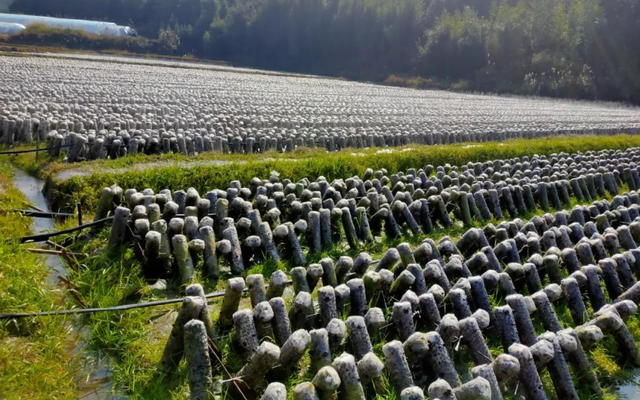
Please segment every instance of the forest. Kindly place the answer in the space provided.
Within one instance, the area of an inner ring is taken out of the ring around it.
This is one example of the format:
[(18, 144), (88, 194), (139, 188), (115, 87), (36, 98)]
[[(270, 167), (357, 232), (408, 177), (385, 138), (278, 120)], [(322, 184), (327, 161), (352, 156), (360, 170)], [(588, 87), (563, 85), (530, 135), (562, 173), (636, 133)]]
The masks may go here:
[(329, 75), (353, 79), (465, 90), (618, 101), (640, 104), (640, 3), (635, 0), (266, 0), (14, 0), (10, 12), (112, 21), (134, 27), (140, 35), (166, 43), (175, 55), (188, 55), (224, 61), (240, 66)]

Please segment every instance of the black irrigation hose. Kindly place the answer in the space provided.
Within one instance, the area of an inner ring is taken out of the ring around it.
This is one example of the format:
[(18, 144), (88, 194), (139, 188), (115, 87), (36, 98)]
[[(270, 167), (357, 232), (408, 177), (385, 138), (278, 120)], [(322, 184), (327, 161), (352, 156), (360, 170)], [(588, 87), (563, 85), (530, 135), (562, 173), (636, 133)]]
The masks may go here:
[[(88, 314), (100, 312), (117, 311), (121, 311), (133, 309), (153, 307), (158, 306), (183, 302), (185, 298), (177, 298), (175, 299), (171, 299), (149, 302), (123, 305), (105, 308), (95, 308), (75, 309), (55, 311), (16, 313), (8, 313), (0, 314), (0, 320), (20, 318), (31, 317), (59, 316), (66, 315)], [(225, 292), (216, 292), (205, 295), (206, 299), (224, 297)], [(248, 289), (244, 288), (243, 292), (248, 292)], [(286, 284), (291, 284), (291, 281), (287, 281)]]
[(109, 221), (113, 220), (113, 217), (109, 217), (95, 221), (75, 227), (59, 231), (46, 233), (23, 237), (20, 238), (20, 243), (42, 242), (48, 240), (52, 237), (71, 233), (95, 226), (102, 225)]
[[(97, 308), (75, 309), (55, 311), (43, 312), (17, 313), (10, 313), (0, 314), (0, 320), (17, 318), (30, 317), (57, 316), (66, 315), (85, 314), (110, 311), (119, 311), (140, 308), (144, 308), (182, 302), (184, 299), (171, 299), (159, 301), (134, 304), (130, 304), (105, 308)], [(212, 296), (210, 294), (206, 297)]]
[[(114, 219), (115, 217), (112, 216), (82, 225), (59, 231), (51, 232), (29, 236), (21, 237), (20, 239), (20, 243), (24, 243), (43, 242), (48, 240), (52, 237), (71, 233), (91, 227), (101, 225)], [(19, 212), (26, 216), (32, 217), (53, 218), (58, 216), (61, 217), (71, 217), (75, 214), (61, 213), (34, 212), (26, 210), (17, 210), (14, 212)], [(185, 214), (176, 214), (174, 218), (185, 218)], [(216, 213), (209, 213), (208, 217), (215, 217)]]
[(67, 144), (69, 145), (64, 145), (45, 148), (40, 149), (18, 150), (4, 151), (0, 151), (0, 155), (10, 155), (15, 154), (30, 153), (44, 151), (55, 150), (63, 148), (73, 147), (76, 144)]
[[(99, 312), (117, 311), (121, 311), (133, 309), (152, 307), (182, 302), (184, 298), (179, 298), (175, 299), (161, 300), (160, 301), (123, 305), (105, 308), (95, 308), (77, 309), (43, 312), (17, 313), (8, 313), (0, 314), (0, 320), (20, 318), (69, 315), (88, 314)], [(206, 298), (216, 298), (223, 297), (226, 292), (216, 292), (205, 295)], [(369, 266), (378, 264), (381, 260), (372, 260)], [(285, 284), (291, 284), (292, 280), (288, 280)], [(524, 277), (519, 277), (517, 281), (524, 279)], [(242, 292), (248, 292), (247, 287)]]
[[(59, 231), (44, 233), (20, 238), (20, 243), (24, 243), (41, 242), (49, 240), (52, 237), (71, 233), (91, 227), (101, 225), (114, 219), (113, 215), (109, 217), (105, 218), (82, 225)], [(44, 218), (52, 218), (45, 215), (51, 215), (65, 217), (71, 217), (75, 216), (74, 214), (56, 213), (41, 213)], [(31, 215), (37, 213), (28, 211), (24, 211), (26, 216), (40, 217), (40, 215)], [(185, 214), (177, 214), (175, 218), (184, 218)], [(209, 214), (209, 216), (215, 216), (214, 212)], [(27, 215), (27, 213), (31, 214)]]
[(69, 213), (53, 212), (48, 212), (29, 210), (12, 210), (11, 212), (19, 213), (26, 217), (43, 218), (69, 218), (74, 217), (77, 215)]

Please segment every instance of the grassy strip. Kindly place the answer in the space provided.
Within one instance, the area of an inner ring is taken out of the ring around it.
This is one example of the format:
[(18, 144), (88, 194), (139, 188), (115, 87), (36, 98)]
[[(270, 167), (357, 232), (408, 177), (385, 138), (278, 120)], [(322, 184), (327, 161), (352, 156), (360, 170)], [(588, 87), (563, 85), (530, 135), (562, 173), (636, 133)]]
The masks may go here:
[[(618, 135), (614, 136), (570, 136), (528, 140), (524, 139), (502, 142), (474, 143), (434, 146), (412, 146), (404, 148), (355, 150), (350, 149), (335, 153), (307, 149), (288, 154), (244, 155), (224, 155), (209, 153), (194, 157), (170, 154), (152, 157), (136, 156), (113, 161), (99, 160), (71, 166), (65, 164), (55, 163), (40, 168), (41, 174), (50, 177), (64, 169), (79, 167), (93, 172), (90, 176), (74, 177), (62, 182), (56, 182), (54, 177), (50, 182), (50, 197), (57, 208), (77, 202), (81, 203), (85, 210), (94, 210), (103, 187), (117, 184), (124, 188), (151, 188), (156, 191), (166, 188), (177, 190), (193, 187), (204, 193), (212, 188), (226, 188), (230, 181), (237, 180), (246, 185), (253, 177), (268, 178), (275, 170), (283, 177), (296, 181), (305, 177), (315, 179), (319, 176), (324, 176), (329, 180), (363, 174), (367, 168), (377, 169), (386, 168), (390, 173), (429, 165), (462, 165), (468, 162), (478, 162), (537, 154), (546, 155), (562, 152), (572, 153), (610, 149), (624, 149), (640, 145), (640, 136)], [(228, 165), (198, 165), (186, 167), (182, 162), (204, 161), (208, 160), (227, 161), (233, 163)], [(15, 158), (24, 166), (33, 168), (33, 155), (25, 155)], [(140, 170), (135, 164), (159, 162), (158, 166)], [(123, 168), (128, 166), (129, 170), (113, 172), (108, 169)], [(161, 166), (160, 161), (165, 161), (169, 166)]]
[[(111, 355), (114, 368), (113, 381), (133, 399), (186, 399), (188, 382), (184, 364), (171, 376), (158, 375), (156, 369), (178, 305), (157, 308), (90, 315), (86, 321), (91, 332), (91, 345)], [(100, 235), (89, 242), (77, 244), (75, 250), (93, 254), (80, 269), (72, 273), (72, 279), (83, 302), (91, 307), (104, 307), (127, 303), (142, 299), (146, 301), (181, 296), (184, 288), (171, 282), (165, 292), (151, 292), (142, 278), (140, 266), (131, 248), (122, 249), (119, 254), (108, 255), (102, 252), (108, 239), (107, 231), (103, 231)], [(613, 338), (609, 337), (590, 350), (598, 376), (606, 392), (605, 398), (614, 399), (615, 385), (632, 378), (631, 366), (620, 364), (621, 355)], [(413, 236), (405, 230), (403, 238), (393, 240), (383, 237), (376, 243), (352, 250), (344, 245), (307, 257), (310, 264), (324, 257), (338, 258), (343, 255), (356, 256), (359, 252), (368, 251), (374, 259), (379, 258), (387, 249), (405, 241), (417, 246), (426, 236), (438, 240), (447, 235), (456, 240), (468, 229), (458, 224), (450, 229), (437, 229), (427, 235)], [(219, 338), (225, 364), (232, 372), (238, 371), (244, 363), (233, 350), (229, 336)], [(304, 357), (296, 373), (290, 376), (284, 383), (290, 390), (299, 382), (312, 380), (308, 357)], [(463, 346), (452, 354), (457, 369), (463, 378), (469, 378), (472, 365), (466, 350)], [(268, 276), (277, 269), (288, 271), (290, 265), (268, 261), (254, 266), (245, 274), (259, 273)], [(199, 274), (200, 268), (196, 268), (196, 281), (202, 283), (207, 293), (223, 289), (227, 275), (218, 280), (203, 279)], [(376, 393), (370, 393), (371, 398), (392, 400), (399, 397), (390, 385), (385, 385)], [(564, 327), (574, 326), (568, 308), (560, 304), (555, 310)], [(640, 319), (634, 316), (626, 323), (636, 340), (640, 342)], [(374, 351), (383, 360), (382, 345), (394, 337), (392, 333), (381, 337), (375, 342)], [(494, 338), (488, 338), (491, 353), (497, 355), (503, 352), (500, 342)], [(582, 398), (590, 398), (589, 390), (576, 376), (576, 385)], [(210, 306), (213, 318), (217, 320), (220, 302), (216, 301)], [(550, 393), (554, 393), (548, 372), (542, 378)], [(520, 216), (525, 222), (535, 215), (543, 215), (543, 210)], [(493, 306), (506, 304), (503, 298), (494, 295)], [(544, 331), (541, 323), (534, 318), (539, 333)], [(249, 299), (244, 299), (241, 308), (249, 308)], [(574, 199), (568, 209), (579, 203)], [(482, 227), (482, 223), (476, 222), (474, 227)], [(392, 309), (388, 308), (384, 311), (389, 315)], [(517, 398), (514, 393), (506, 398)], [(501, 221), (490, 221), (495, 224)]]
[[(74, 344), (69, 339), (69, 326), (62, 318), (42, 318), (0, 322), (0, 399), (68, 399), (75, 398), (77, 394), (75, 375), (78, 366), (71, 353)], [(46, 285), (47, 269), (41, 257), (27, 251), (15, 239), (30, 232), (31, 219), (12, 213), (5, 213), (6, 210), (21, 208), (25, 199), (20, 191), (12, 185), (12, 167), (5, 163), (0, 163), (0, 251), (0, 311), (27, 311), (48, 310), (57, 308), (62, 296), (58, 289)]]
[(130, 57), (142, 60), (149, 59), (154, 60), (156, 59), (160, 60), (179, 61), (196, 62), (209, 64), (230, 66), (229, 63), (222, 61), (199, 59), (189, 55), (177, 56), (148, 53), (135, 53), (123, 50), (111, 49), (100, 50), (90, 49), (72, 49), (68, 47), (54, 45), (50, 43), (24, 44), (12, 43), (0, 41), (0, 55), (5, 56), (30, 56), (30, 53), (36, 53), (40, 56), (44, 57), (49, 53), (61, 53), (67, 55), (108, 55), (126, 57)]

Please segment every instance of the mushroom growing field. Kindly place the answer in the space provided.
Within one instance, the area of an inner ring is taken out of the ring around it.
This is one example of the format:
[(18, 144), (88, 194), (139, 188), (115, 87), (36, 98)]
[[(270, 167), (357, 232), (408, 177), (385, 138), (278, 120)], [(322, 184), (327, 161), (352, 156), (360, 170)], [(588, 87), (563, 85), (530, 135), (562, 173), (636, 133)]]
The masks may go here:
[(315, 77), (271, 74), (261, 71), (214, 68), (191, 64), (186, 67), (157, 62), (139, 64), (125, 59), (93, 58), (70, 59), (55, 57), (0, 57), (0, 73), (3, 78), (0, 90), (0, 143), (8, 145), (41, 139), (55, 156), (63, 152), (69, 162), (120, 157), (130, 154), (180, 153), (188, 156), (208, 152), (243, 154), (262, 153), (272, 150), (289, 152), (302, 147), (318, 148), (333, 151), (348, 148), (387, 147), (420, 144), (428, 145), (467, 142), (499, 141), (516, 138), (535, 138), (565, 134), (590, 134), (637, 133), (640, 126), (638, 109), (614, 104), (413, 90)]
[[(56, 230), (27, 233), (24, 227), (7, 240), (12, 251), (57, 255), (66, 264), (59, 284), (11, 285), (20, 266), (0, 268), (0, 345), (11, 346), (59, 326), (56, 341), (69, 323), (85, 334), (82, 349), (68, 354), (68, 366), (92, 357), (107, 360), (110, 385), (100, 398), (160, 399), (369, 400), (622, 399), (619, 386), (633, 383), (640, 366), (640, 138), (640, 110), (623, 105), (405, 89), (322, 78), (197, 64), (104, 57), (0, 57), (0, 141), (5, 151), (39, 148), (46, 154), (23, 153), (2, 160), (4, 169), (21, 168), (42, 179), (51, 210), (21, 210), (17, 199), (1, 207), (0, 230), (10, 237), (4, 218), (54, 218)], [(20, 367), (0, 350), (0, 359), (14, 375), (0, 380), (20, 397)], [(62, 398), (71, 398), (72, 382), (91, 372), (68, 372)], [(53, 382), (32, 392), (34, 398), (56, 398)], [(61, 178), (61, 172), (79, 169), (87, 172)]]

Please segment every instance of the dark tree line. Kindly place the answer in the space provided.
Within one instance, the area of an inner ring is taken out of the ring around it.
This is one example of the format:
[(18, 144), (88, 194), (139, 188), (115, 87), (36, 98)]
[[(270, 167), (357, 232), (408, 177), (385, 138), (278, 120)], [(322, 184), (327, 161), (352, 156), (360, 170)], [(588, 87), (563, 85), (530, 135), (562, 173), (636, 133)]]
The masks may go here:
[(238, 65), (281, 70), (325, 74), (380, 81), (391, 75), (408, 78), (418, 76), (439, 84), (476, 90), (640, 102), (640, 2), (635, 0), (255, 0), (16, 0), (11, 7), (12, 12), (104, 20), (130, 25), (142, 35), (171, 43), (178, 53), (228, 61)]

